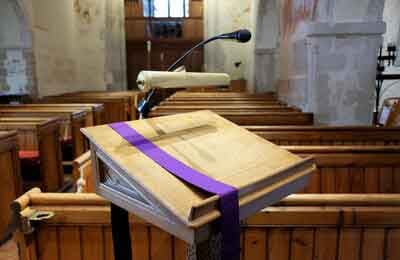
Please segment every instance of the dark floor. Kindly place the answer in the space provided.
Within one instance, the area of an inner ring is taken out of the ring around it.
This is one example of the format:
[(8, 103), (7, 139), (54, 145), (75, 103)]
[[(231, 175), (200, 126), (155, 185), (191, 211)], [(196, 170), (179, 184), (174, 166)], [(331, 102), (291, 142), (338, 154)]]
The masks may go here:
[(0, 247), (0, 260), (19, 260), (17, 247), (16, 245), (13, 241), (9, 241), (9, 242)]

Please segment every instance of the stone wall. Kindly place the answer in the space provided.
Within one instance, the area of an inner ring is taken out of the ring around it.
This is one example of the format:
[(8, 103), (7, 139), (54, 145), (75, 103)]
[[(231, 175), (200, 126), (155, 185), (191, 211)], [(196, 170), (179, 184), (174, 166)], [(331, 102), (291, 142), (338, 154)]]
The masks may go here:
[(35, 81), (34, 68), (35, 66), (32, 49), (28, 48), (15, 47), (13, 48), (0, 48), (0, 91), (1, 95), (34, 95), (36, 91), (35, 86)]
[(385, 31), (385, 25), (382, 20), (384, 0), (335, 0), (318, 1), (282, 0), (280, 7), (280, 80), (278, 92), (281, 99), (306, 111), (315, 112), (316, 124), (349, 125), (367, 125), (372, 123), (377, 50), (382, 42), (382, 35)]
[(126, 48), (125, 33), (125, 23), (124, 0), (114, 0), (112, 1), (105, 1), (106, 7), (105, 28), (106, 26), (105, 35), (105, 48), (106, 52), (105, 63), (105, 79), (108, 90), (122, 90), (127, 88)]
[[(46, 0), (5, 0), (0, 3), (0, 35), (0, 88), (11, 89), (18, 94), (28, 94), (42, 96), (82, 90), (121, 90), (126, 88), (125, 36), (124, 29), (124, 0), (62, 0), (58, 1)], [(8, 73), (8, 81), (17, 87), (12, 88), (5, 83), (6, 79), (4, 73)], [(13, 13), (10, 7), (20, 11), (9, 17)], [(8, 68), (4, 67), (4, 61), (7, 57)]]
[[(251, 28), (251, 18), (252, 0), (234, 0), (226, 1), (204, 0), (204, 12), (205, 34), (204, 38), (209, 38), (216, 35), (233, 31), (244, 28)], [(238, 79), (248, 79), (249, 58), (249, 52), (251, 48), (251, 43), (242, 44), (240, 43), (225, 41), (217, 41), (207, 45), (205, 48), (205, 70), (211, 72), (224, 72), (229, 74), (233, 80)]]
[[(113, 46), (119, 54), (125, 46), (106, 45), (106, 42), (112, 42), (115, 34), (107, 32), (115, 25), (123, 23), (123, 14), (116, 15), (117, 11), (110, 10), (106, 0), (76, 0), (72, 1), (64, 0), (60, 1), (44, 0), (33, 1), (32, 5), (34, 41), (37, 70), (37, 77), (40, 96), (60, 94), (60, 93), (84, 90), (105, 90), (108, 85), (111, 89), (115, 85), (118, 90), (126, 87), (126, 82), (123, 76), (114, 76), (114, 71), (126, 71), (123, 63), (112, 63), (112, 54), (110, 64), (114, 66), (112, 71), (111, 66), (106, 63), (106, 54)], [(112, 2), (121, 8), (121, 0)], [(109, 22), (106, 18), (114, 15), (113, 20)], [(117, 33), (116, 37), (125, 37)], [(117, 40), (124, 43), (124, 38)], [(120, 14), (123, 10), (118, 10)]]
[[(252, 40), (246, 44), (231, 43), (222, 41), (209, 44), (205, 49), (205, 67), (207, 71), (214, 72), (225, 72), (230, 74), (233, 79), (246, 79), (248, 83), (248, 89), (252, 92), (263, 92), (275, 90), (277, 84), (279, 68), (279, 51), (278, 47), (279, 41), (279, 0), (245, 0), (223, 1), (205, 0), (205, 39), (221, 33), (233, 31), (242, 28), (246, 28), (251, 30), (253, 34)], [(234, 64), (238, 62), (242, 63), (237, 68)]]
[(24, 12), (17, 1), (6, 0), (1, 2), (0, 3), (0, 95), (36, 95), (35, 66), (34, 57), (32, 47), (32, 36), (28, 30), (29, 24), (24, 16)]
[(252, 19), (252, 28), (255, 38), (251, 49), (249, 55), (250, 64), (248, 74), (248, 81), (252, 91), (259, 93), (269, 91), (275, 91), (279, 77), (279, 0), (269, 0), (265, 1), (257, 0), (252, 2), (253, 6), (251, 15)]

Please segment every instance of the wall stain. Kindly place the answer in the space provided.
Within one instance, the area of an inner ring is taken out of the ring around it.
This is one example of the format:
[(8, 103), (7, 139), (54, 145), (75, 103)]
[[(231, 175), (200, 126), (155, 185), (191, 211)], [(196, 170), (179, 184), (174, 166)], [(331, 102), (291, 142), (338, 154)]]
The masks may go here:
[(74, 0), (74, 5), (73, 3), (74, 10), (78, 15), (83, 23), (87, 24), (91, 24), (93, 22), (94, 18), (100, 15), (100, 12), (97, 1), (83, 0)]
[(319, 0), (305, 1), (301, 3), (297, 0), (283, 0), (281, 12), (282, 18), (281, 17), (282, 29), (282, 37), (287, 38), (294, 33), (297, 27), (301, 22), (306, 21), (311, 21), (315, 19)]

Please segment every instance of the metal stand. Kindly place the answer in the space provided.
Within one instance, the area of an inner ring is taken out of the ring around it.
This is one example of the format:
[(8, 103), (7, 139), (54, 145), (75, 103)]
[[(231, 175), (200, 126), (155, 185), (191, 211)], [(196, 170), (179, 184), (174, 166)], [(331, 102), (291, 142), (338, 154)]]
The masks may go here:
[(132, 260), (132, 250), (130, 233), (129, 216), (127, 211), (114, 204), (111, 204), (111, 219), (112, 233), (114, 253), (114, 260)]
[(388, 66), (392, 66), (394, 65), (397, 58), (397, 47), (393, 45), (388, 45), (387, 50), (388, 55), (383, 55), (383, 47), (380, 47), (379, 51), (377, 69), (376, 83), (375, 90), (376, 98), (375, 103), (374, 124), (378, 124), (378, 115), (379, 111), (381, 94), (382, 94), (383, 82), (386, 80), (399, 80), (400, 78), (400, 74), (384, 74), (385, 68), (386, 70), (385, 63), (386, 61)]
[[(129, 219), (129, 215), (127, 211), (114, 204), (111, 204), (111, 217), (112, 233), (114, 253), (114, 260), (132, 260), (132, 249), (130, 233)], [(208, 240), (196, 245), (189, 245), (186, 255), (186, 260), (222, 260), (220, 255), (221, 243), (221, 237), (218, 233), (216, 234), (212, 234)]]

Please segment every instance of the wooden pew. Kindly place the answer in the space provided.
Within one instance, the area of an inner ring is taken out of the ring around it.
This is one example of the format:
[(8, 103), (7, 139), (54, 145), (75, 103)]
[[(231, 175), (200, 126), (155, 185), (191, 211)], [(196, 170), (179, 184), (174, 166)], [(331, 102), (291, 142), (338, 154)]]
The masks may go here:
[[(385, 259), (399, 259), (400, 252), (400, 195), (314, 195), (291, 195), (278, 205), (269, 207), (242, 222), (241, 260), (275, 259), (296, 260), (311, 259), (370, 260)], [(24, 228), (15, 234), (21, 250), (22, 259), (53, 260), (69, 259), (94, 260), (113, 259), (112, 241), (109, 204), (95, 194), (47, 194), (36, 190), (19, 198), (12, 206), (24, 222), (32, 210), (45, 210), (55, 213), (54, 217), (40, 223), (32, 233), (23, 234)], [(130, 217), (133, 252), (133, 259), (147, 260), (154, 259), (182, 260), (188, 247), (184, 242), (131, 215)]]
[[(0, 117), (0, 130), (5, 131), (14, 130), (18, 132), (18, 143), (21, 151), (39, 151), (40, 175), (36, 181), (23, 182), (26, 189), (37, 186), (46, 191), (57, 191), (63, 187), (64, 183), (64, 176), (62, 164), (62, 158), (59, 132), (60, 134), (60, 120), (56, 118), (10, 118)], [(30, 174), (30, 172), (26, 172), (25, 174)]]
[(298, 155), (305, 157), (313, 156), (318, 170), (312, 175), (311, 180), (303, 192), (310, 193), (400, 193), (400, 146), (375, 146), (373, 145), (359, 146), (284, 146), (282, 147)]
[(217, 112), (227, 112), (231, 111), (250, 112), (299, 112), (301, 110), (286, 106), (268, 106), (260, 105), (256, 106), (252, 105), (231, 105), (221, 106), (205, 105), (201, 106), (193, 105), (189, 102), (186, 106), (175, 106), (167, 104), (162, 105), (154, 107), (152, 111), (163, 112), (191, 112), (199, 110), (209, 110)]
[(66, 93), (60, 96), (69, 97), (82, 97), (86, 98), (91, 97), (95, 97), (99, 98), (106, 97), (125, 98), (128, 97), (129, 99), (129, 105), (128, 109), (129, 117), (130, 121), (138, 118), (137, 107), (139, 101), (144, 97), (145, 93), (142, 92), (138, 90), (137, 91), (131, 90), (127, 90), (129, 91), (86, 91), (76, 92)]
[(11, 105), (0, 104), (0, 109), (19, 109), (23, 110), (30, 109), (38, 110), (43, 109), (43, 110), (54, 109), (58, 109), (62, 110), (66, 109), (83, 110), (87, 112), (86, 121), (86, 125), (90, 126), (103, 124), (104, 120), (104, 104), (54, 104), (38, 103), (33, 104), (9, 104)]
[(275, 101), (190, 101), (190, 103), (186, 101), (174, 101), (166, 100), (159, 103), (160, 106), (166, 105), (177, 106), (185, 106), (189, 105), (196, 106), (202, 106), (206, 105), (217, 106), (231, 106), (235, 105), (242, 106), (258, 106), (262, 105), (267, 106), (287, 106), (287, 104), (283, 102), (277, 100)]
[(18, 145), (17, 132), (13, 131), (8, 132), (0, 132), (0, 186), (1, 184), (0, 193), (0, 242), (4, 239), (9, 235), (7, 231), (7, 227), (10, 222), (10, 214), (7, 213), (10, 211), (9, 205), (17, 198), (22, 195), (23, 191), (22, 186), (22, 182), (20, 174), (20, 169), (18, 157)]
[(105, 114), (104, 105), (100, 103), (60, 103), (56, 104), (42, 103), (36, 103), (32, 104), (22, 104), (25, 106), (39, 106), (51, 108), (56, 107), (70, 108), (79, 109), (84, 109), (91, 112), (93, 118), (92, 123), (92, 125), (100, 125), (104, 124), (105, 120)]
[(79, 193), (88, 193), (95, 192), (95, 186), (93, 178), (93, 173), (92, 169), (93, 166), (91, 162), (91, 156), (90, 151), (89, 151), (76, 158), (73, 162), (73, 172), (72, 170), (73, 176), (73, 181), (76, 187), (76, 191)]
[(100, 103), (104, 105), (104, 123), (109, 123), (130, 120), (131, 116), (130, 99), (129, 97), (118, 97), (108, 96), (105, 94), (101, 96), (50, 96), (42, 98), (40, 102), (51, 103), (79, 103), (77, 104), (86, 103)]
[(43, 109), (41, 108), (27, 108), (26, 110), (16, 109), (0, 109), (0, 116), (5, 117), (58, 117), (62, 119), (61, 139), (66, 140), (71, 137), (74, 158), (75, 158), (84, 153), (88, 149), (86, 141), (80, 131), (81, 128), (88, 126), (86, 117), (87, 115), (86, 111), (69, 108), (60, 109), (50, 108)]
[(400, 128), (382, 128), (365, 126), (347, 127), (325, 126), (250, 126), (248, 125), (243, 127), (274, 143), (281, 145), (400, 145)]
[(188, 102), (197, 101), (221, 101), (225, 102), (234, 101), (251, 102), (256, 101), (277, 101), (276, 97), (270, 96), (251, 96), (239, 97), (241, 96), (235, 97), (229, 97), (219, 96), (217, 95), (213, 97), (208, 97), (194, 96), (190, 97), (186, 96), (171, 96), (166, 99), (169, 101), (184, 101)]
[(206, 87), (208, 86), (203, 87), (187, 88), (182, 91), (187, 92), (223, 92), (221, 93), (228, 92), (237, 92), (246, 93), (247, 91), (247, 84), (246, 80), (231, 80), (231, 82), (230, 86), (218, 87), (217, 88), (211, 87)]
[(272, 92), (260, 93), (237, 92), (195, 92), (179, 91), (172, 95), (172, 97), (228, 97), (226, 98), (235, 97), (276, 97), (276, 93)]
[[(302, 192), (309, 193), (400, 193), (400, 146), (370, 146), (284, 146), (282, 147), (300, 156), (307, 157), (312, 156), (315, 160), (317, 167), (317, 171), (312, 175), (310, 183)], [(79, 192), (95, 192), (95, 188), (92, 176), (92, 168), (90, 152), (88, 152), (74, 160), (74, 181), (79, 187)]]
[[(219, 115), (239, 125), (313, 125), (313, 113), (293, 112), (247, 112), (225, 111), (222, 112), (218, 112)], [(149, 113), (149, 117), (156, 117), (176, 114), (178, 113), (172, 112), (158, 112), (157, 110)]]

